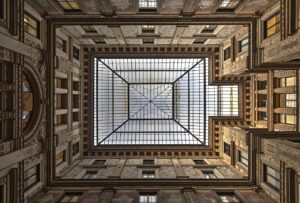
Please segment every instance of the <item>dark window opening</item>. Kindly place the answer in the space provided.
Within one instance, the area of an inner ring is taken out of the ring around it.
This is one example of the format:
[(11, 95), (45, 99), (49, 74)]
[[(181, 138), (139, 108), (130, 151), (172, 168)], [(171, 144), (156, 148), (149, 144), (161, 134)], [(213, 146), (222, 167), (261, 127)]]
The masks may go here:
[(224, 61), (225, 61), (231, 58), (231, 48), (229, 47), (225, 49), (224, 52)]
[(267, 88), (267, 81), (258, 81), (257, 84), (257, 89), (260, 90), (266, 90)]
[(267, 113), (265, 112), (258, 112), (258, 120), (267, 121)]
[(231, 156), (231, 148), (230, 144), (229, 144), (225, 142), (224, 143), (224, 153), (229, 156)]
[(62, 151), (56, 154), (56, 163), (55, 161), (56, 165), (57, 166), (58, 166), (64, 162), (66, 161), (66, 154), (65, 150)]
[(142, 25), (142, 33), (145, 34), (151, 34), (155, 33), (155, 26), (153, 25)]
[(248, 159), (248, 153), (247, 153), (243, 151), (238, 150), (238, 161), (244, 165), (248, 167), (248, 162), (249, 164)]
[(193, 43), (196, 44), (204, 44), (206, 42), (207, 38), (196, 38)]
[(203, 160), (193, 160), (196, 165), (207, 165), (207, 163)]
[(142, 178), (145, 179), (154, 179), (155, 177), (155, 171), (142, 171)]
[(206, 25), (201, 32), (204, 33), (213, 33), (217, 26), (218, 25)]
[(96, 160), (91, 164), (93, 165), (100, 166), (105, 164), (106, 160)]
[(144, 165), (154, 165), (154, 160), (153, 159), (149, 160), (151, 159), (144, 159), (143, 162)]
[(202, 171), (203, 174), (205, 179), (217, 179), (216, 175), (214, 174), (213, 170), (210, 170), (206, 171)]
[(79, 152), (79, 142), (77, 142), (73, 144), (72, 147), (72, 155), (74, 156), (78, 154)]
[(78, 60), (80, 59), (80, 50), (77, 48), (73, 46), (73, 58), (74, 58)]
[(0, 18), (4, 18), (5, 13), (4, 6), (5, 8), (4, 4), (4, 0), (0, 0)]
[(154, 44), (154, 39), (152, 38), (147, 38), (143, 39), (143, 44)]

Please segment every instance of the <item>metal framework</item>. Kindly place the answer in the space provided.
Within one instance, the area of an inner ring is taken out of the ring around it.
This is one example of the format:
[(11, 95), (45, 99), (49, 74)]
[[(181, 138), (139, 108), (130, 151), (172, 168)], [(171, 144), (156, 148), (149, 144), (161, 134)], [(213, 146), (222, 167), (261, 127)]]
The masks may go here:
[(94, 145), (179, 145), (208, 145), (208, 116), (238, 116), (238, 86), (212, 86), (208, 85), (208, 58), (202, 58), (94, 58), (94, 81), (93, 90), (94, 94), (93, 105), (94, 117), (93, 121), (94, 131)]

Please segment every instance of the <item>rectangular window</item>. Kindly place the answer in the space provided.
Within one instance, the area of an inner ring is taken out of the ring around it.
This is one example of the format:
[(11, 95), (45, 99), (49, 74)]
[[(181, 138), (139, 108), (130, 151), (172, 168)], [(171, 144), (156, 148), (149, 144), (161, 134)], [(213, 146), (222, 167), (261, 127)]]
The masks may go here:
[(217, 26), (218, 25), (205, 25), (205, 26), (201, 32), (204, 33), (213, 33)]
[(258, 107), (267, 107), (267, 95), (265, 94), (258, 94)]
[(25, 13), (24, 16), (24, 31), (33, 36), (37, 38), (41, 37), (40, 36), (40, 25), (39, 21), (29, 14), (27, 13)]
[(257, 84), (257, 89), (259, 90), (263, 90), (267, 89), (267, 81), (258, 81)]
[(84, 179), (94, 179), (96, 177), (97, 171), (86, 171), (86, 174), (81, 178)]
[(64, 162), (66, 161), (66, 155), (65, 150), (62, 151), (56, 154), (56, 166), (58, 166)]
[(249, 42), (249, 38), (247, 37), (243, 39), (238, 42), (239, 44), (239, 52), (243, 52), (248, 50)]
[(258, 112), (258, 120), (268, 121), (267, 120), (267, 113), (265, 112)]
[(248, 167), (248, 162), (249, 164), (248, 159), (248, 153), (247, 153), (243, 151), (238, 150), (238, 161), (244, 165)]
[(143, 44), (154, 44), (154, 39), (152, 38), (144, 38), (143, 40)]
[(193, 162), (197, 165), (207, 165), (207, 163), (203, 160), (193, 160)]
[(155, 26), (153, 25), (142, 25), (142, 33), (146, 34), (145, 33), (147, 34), (148, 33), (154, 33), (155, 31)]
[(157, 193), (140, 193), (139, 196), (139, 201), (137, 202), (142, 203), (156, 203), (158, 202), (157, 197)]
[(276, 191), (279, 192), (280, 190), (280, 172), (269, 166), (265, 164), (263, 164), (263, 181), (272, 188)]
[(285, 94), (285, 107), (289, 107), (294, 108), (296, 107), (296, 94)]
[(219, 12), (234, 12), (236, 8), (239, 8), (237, 7), (241, 4), (242, 0), (222, 0), (222, 1), (219, 7), (216, 11)]
[(217, 179), (217, 178), (213, 171), (211, 170), (207, 171), (202, 171), (203, 175), (204, 175), (205, 179)]
[(63, 196), (57, 203), (74, 203), (79, 202), (80, 198), (83, 193), (81, 192), (66, 192)]
[(238, 203), (243, 202), (232, 192), (219, 192), (217, 193), (220, 198), (222, 202), (227, 203)]
[(155, 171), (142, 171), (142, 178), (145, 179), (154, 179), (155, 177)]
[(139, 11), (142, 12), (156, 12), (157, 10), (157, 0), (139, 0), (139, 5), (138, 3), (139, 9)]
[(40, 164), (38, 164), (30, 168), (24, 172), (24, 185), (25, 191), (26, 191), (39, 182), (40, 182)]
[(0, 203), (4, 203), (4, 185), (0, 185)]
[(94, 26), (90, 25), (83, 25), (82, 27), (86, 33), (97, 33), (96, 28), (95, 30)]
[(282, 78), (279, 78), (279, 85), (280, 87), (295, 86), (296, 84), (296, 77), (294, 76), (290, 77)]
[(94, 43), (97, 44), (106, 44), (105, 40), (102, 38), (93, 38)]
[(105, 164), (106, 160), (96, 160), (91, 164), (93, 165), (100, 166)]
[(290, 124), (295, 125), (296, 123), (296, 116), (294, 115), (280, 114), (280, 121), (278, 122), (285, 124)]
[(73, 58), (77, 59), (78, 61), (80, 57), (80, 50), (74, 46), (73, 47)]
[(57, 1), (60, 5), (65, 11), (80, 11), (80, 8), (76, 0), (57, 0)]
[(144, 159), (143, 162), (144, 165), (154, 165), (154, 160), (152, 159)]
[(0, 0), (0, 18), (4, 18), (5, 13), (4, 6), (5, 8), (4, 0)]
[(224, 153), (229, 156), (231, 156), (231, 148), (230, 144), (229, 144), (225, 142), (224, 143)]
[(277, 13), (265, 21), (264, 22), (264, 38), (267, 38), (272, 36), (280, 31), (280, 14), (279, 12)]
[(204, 44), (206, 42), (207, 38), (196, 38), (193, 43), (196, 44)]
[(78, 154), (79, 152), (79, 142), (77, 142), (73, 144), (72, 147), (72, 155), (74, 156)]
[(66, 46), (67, 48), (66, 44), (66, 40), (64, 40), (61, 38), (57, 36), (56, 37), (56, 48), (62, 50), (64, 52), (66, 52)]
[(231, 48), (229, 47), (225, 49), (224, 52), (224, 61), (225, 61), (231, 58)]

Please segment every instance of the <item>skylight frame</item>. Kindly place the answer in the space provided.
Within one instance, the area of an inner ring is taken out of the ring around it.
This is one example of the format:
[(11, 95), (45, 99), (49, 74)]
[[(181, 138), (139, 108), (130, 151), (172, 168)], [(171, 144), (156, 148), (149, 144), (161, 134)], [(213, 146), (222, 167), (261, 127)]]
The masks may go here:
[[(172, 59), (177, 58), (190, 60), (191, 58), (192, 57), (183, 56), (177, 57), (179, 56), (171, 56), (173, 57), (167, 56), (163, 56), (165, 57), (159, 56), (150, 56), (146, 57), (141, 55), (135, 56), (127, 56), (129, 55), (123, 56), (119, 56), (111, 57), (113, 56), (108, 57), (104, 55), (99, 56), (98, 54), (95, 58), (114, 59), (124, 58), (124, 60), (128, 60), (136, 58), (147, 59), (151, 58), (158, 59), (162, 59), (166, 58), (167, 61), (169, 57), (170, 58)], [(170, 145), (171, 146), (176, 145), (177, 147), (184, 146), (188, 146), (192, 147), (209, 145), (210, 141), (211, 143), (211, 139), (210, 137), (206, 137), (205, 145), (197, 144), (184, 143), (180, 144), (172, 142), (172, 143), (165, 142), (163, 143), (143, 143), (137, 144), (137, 146), (141, 147), (146, 146), (150, 146), (151, 144), (151, 147), (156, 146), (158, 147)], [(102, 148), (100, 147), (108, 148), (121, 147), (121, 146), (126, 148), (126, 146), (128, 147), (132, 145), (136, 145), (136, 142), (135, 144), (131, 142), (126, 141), (126, 143), (124, 144), (117, 143), (113, 144), (98, 145), (97, 147)], [(208, 111), (215, 112), (213, 111), (217, 112), (215, 105), (210, 106), (212, 107), (208, 106)], [(208, 135), (208, 115), (206, 115), (206, 122), (204, 122), (207, 127), (205, 129), (206, 134)], [(206, 74), (208, 77), (208, 68), (206, 68)], [(218, 109), (218, 115), (222, 116), (221, 115), (221, 113)], [(208, 66), (208, 59), (206, 59), (206, 62)], [(238, 92), (239, 90), (238, 86), (236, 86), (237, 90)], [(208, 79), (206, 79), (206, 83), (208, 84)], [(118, 63), (114, 65), (117, 67)], [(239, 92), (238, 93), (237, 92), (239, 99)], [(238, 118), (238, 115), (234, 116)], [(124, 70), (126, 71), (126, 67)]]

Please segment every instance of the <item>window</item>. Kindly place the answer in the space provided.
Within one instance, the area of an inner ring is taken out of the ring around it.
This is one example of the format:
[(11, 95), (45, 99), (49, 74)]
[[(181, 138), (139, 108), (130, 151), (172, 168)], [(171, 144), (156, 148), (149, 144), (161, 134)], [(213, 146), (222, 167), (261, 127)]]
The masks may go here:
[(30, 168), (24, 172), (24, 185), (25, 191), (29, 189), (40, 181), (40, 164), (38, 164)]
[(156, 8), (157, 6), (157, 0), (139, 0), (139, 8)]
[(295, 108), (296, 106), (296, 94), (285, 94), (285, 107), (290, 107)]
[(196, 38), (193, 43), (196, 44), (204, 44), (206, 42), (207, 38)]
[(157, 200), (157, 193), (140, 193), (139, 196), (139, 203), (155, 203), (159, 202)]
[(267, 95), (265, 94), (258, 94), (258, 107), (266, 107), (267, 105)]
[(29, 14), (27, 13), (25, 13), (24, 16), (24, 31), (33, 36), (37, 38), (41, 37), (40, 36), (40, 28), (39, 21)]
[(248, 50), (249, 42), (249, 38), (247, 37), (239, 41), (239, 52), (243, 52)]
[(229, 156), (231, 156), (231, 148), (230, 144), (229, 144), (225, 142), (224, 143), (224, 153)]
[(217, 178), (213, 171), (211, 170), (207, 171), (202, 171), (203, 175), (204, 175), (205, 179), (217, 179)]
[(22, 89), (22, 93), (23, 107), (22, 112), (23, 128), (24, 130), (28, 126), (31, 120), (31, 117), (32, 113), (34, 110), (33, 105), (34, 107), (34, 97), (33, 93), (32, 86), (29, 79), (26, 75), (27, 74), (23, 74)]
[(207, 163), (203, 160), (193, 160), (193, 162), (197, 165), (206, 165)]
[(142, 33), (154, 33), (155, 31), (155, 26), (153, 25), (142, 25)]
[(93, 38), (94, 43), (97, 44), (106, 44), (105, 40), (102, 38)]
[(82, 27), (86, 33), (97, 33), (96, 28), (95, 30), (94, 26), (90, 25), (83, 25)]
[(0, 185), (0, 203), (4, 203), (4, 185)]
[(66, 192), (63, 196), (57, 203), (74, 203), (79, 202), (80, 198), (82, 194), (82, 192)]
[(4, 18), (5, 12), (4, 6), (5, 8), (4, 4), (4, 0), (0, 0), (0, 18)]
[(97, 171), (86, 171), (86, 174), (81, 178), (84, 179), (91, 179), (95, 178), (95, 177), (97, 173)]
[(294, 76), (290, 77), (282, 78), (279, 78), (279, 84), (280, 82), (279, 87), (295, 86), (296, 84), (296, 77)]
[(57, 1), (60, 5), (65, 11), (80, 11), (80, 8), (77, 2), (75, 1), (77, 0), (57, 0)]
[(215, 29), (217, 26), (218, 25), (206, 25), (202, 31), (200, 32), (205, 33), (213, 33)]
[(61, 38), (57, 36), (56, 37), (56, 48), (62, 50), (64, 52), (66, 52), (66, 46), (67, 48), (66, 44), (66, 40), (64, 40)]
[(220, 198), (222, 202), (227, 203), (238, 203), (243, 202), (232, 192), (221, 192), (217, 193)]
[(65, 150), (62, 151), (56, 154), (56, 166), (58, 166), (62, 163), (66, 161), (66, 155)]
[(142, 171), (142, 178), (145, 179), (151, 179), (155, 178), (155, 171)]
[(258, 112), (258, 120), (262, 120), (267, 121), (267, 113), (265, 112)]
[(258, 81), (257, 84), (257, 89), (259, 90), (263, 90), (267, 89), (267, 81)]
[(271, 17), (264, 22), (264, 38), (267, 38), (272, 36), (280, 31), (280, 13), (277, 13)]
[(100, 166), (105, 164), (106, 160), (96, 160), (91, 164), (93, 165)]
[(154, 44), (154, 39), (152, 38), (147, 38), (143, 39), (143, 44)]
[(278, 122), (285, 124), (291, 124), (295, 125), (296, 123), (296, 116), (294, 115), (280, 114), (280, 121)]
[(234, 12), (235, 9), (241, 4), (242, 0), (222, 0), (222, 1), (219, 7), (216, 11), (219, 12)]
[(72, 155), (74, 156), (78, 154), (79, 152), (79, 142), (77, 142), (73, 144), (72, 147)]
[(80, 57), (80, 50), (74, 46), (73, 47), (73, 58), (77, 59), (78, 61)]
[(143, 162), (144, 165), (154, 165), (154, 160), (153, 159), (149, 160), (151, 159), (144, 159)]
[(263, 181), (272, 188), (276, 191), (279, 192), (280, 190), (280, 172), (269, 166), (265, 164), (263, 164)]
[(225, 61), (231, 58), (231, 48), (229, 47), (225, 49), (224, 52), (224, 61)]
[(248, 167), (248, 162), (249, 164), (248, 159), (248, 153), (247, 153), (243, 151), (238, 150), (238, 161), (244, 165)]

